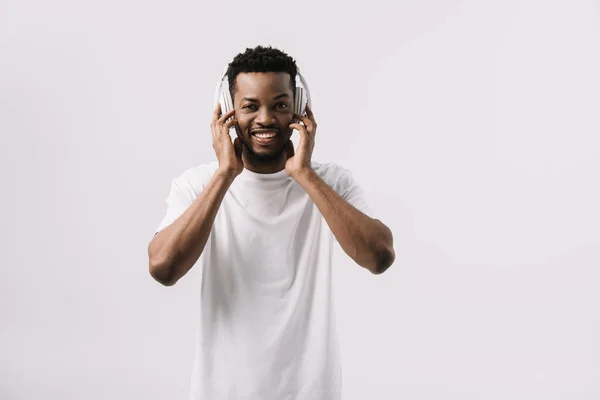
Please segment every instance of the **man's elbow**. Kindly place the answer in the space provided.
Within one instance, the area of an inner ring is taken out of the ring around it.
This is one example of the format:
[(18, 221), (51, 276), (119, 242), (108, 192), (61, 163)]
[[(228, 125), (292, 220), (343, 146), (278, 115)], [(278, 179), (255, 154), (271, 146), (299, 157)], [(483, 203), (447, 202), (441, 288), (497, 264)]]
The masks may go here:
[(384, 272), (394, 263), (395, 259), (395, 252), (392, 246), (388, 247), (381, 247), (375, 254), (373, 266), (370, 270), (373, 274), (378, 275)]
[(369, 269), (374, 274), (379, 275), (386, 271), (395, 261), (395, 252), (393, 246), (393, 235), (390, 229), (384, 224), (380, 220), (376, 220), (381, 227), (380, 234), (377, 241), (377, 245), (375, 245), (375, 251), (373, 255), (372, 268)]
[(164, 286), (173, 286), (177, 281), (173, 276), (172, 269), (165, 263), (154, 261), (150, 258), (149, 265), (149, 272), (152, 277), (158, 282)]

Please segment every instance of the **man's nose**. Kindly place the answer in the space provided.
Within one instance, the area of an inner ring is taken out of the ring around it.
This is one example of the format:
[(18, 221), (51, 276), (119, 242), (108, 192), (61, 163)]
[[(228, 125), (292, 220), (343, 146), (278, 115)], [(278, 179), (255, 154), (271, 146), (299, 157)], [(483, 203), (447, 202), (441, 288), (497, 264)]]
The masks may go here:
[(258, 116), (256, 118), (256, 122), (262, 125), (269, 125), (275, 122), (276, 122), (273, 114), (271, 109), (267, 107), (261, 107), (259, 110)]

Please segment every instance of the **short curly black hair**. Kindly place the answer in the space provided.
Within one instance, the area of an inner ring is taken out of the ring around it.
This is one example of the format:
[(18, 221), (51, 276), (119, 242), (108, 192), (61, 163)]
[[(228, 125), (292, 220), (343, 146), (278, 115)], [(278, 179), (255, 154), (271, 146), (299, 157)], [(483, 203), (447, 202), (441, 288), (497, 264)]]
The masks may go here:
[(253, 49), (248, 47), (246, 51), (235, 56), (228, 66), (227, 73), (231, 98), (234, 99), (235, 89), (235, 81), (238, 74), (242, 72), (287, 72), (290, 76), (290, 88), (295, 98), (295, 83), (297, 71), (296, 63), (293, 58), (282, 51), (271, 46), (265, 47), (258, 45)]

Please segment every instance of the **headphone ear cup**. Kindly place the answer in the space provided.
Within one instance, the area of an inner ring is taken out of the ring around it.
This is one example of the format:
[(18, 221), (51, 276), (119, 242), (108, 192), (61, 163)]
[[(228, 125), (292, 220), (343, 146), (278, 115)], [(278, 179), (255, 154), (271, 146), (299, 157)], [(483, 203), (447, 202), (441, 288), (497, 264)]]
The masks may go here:
[(296, 90), (295, 112), (300, 115), (304, 115), (305, 111), (305, 108), (306, 98), (304, 94), (304, 90), (302, 87), (298, 86), (297, 85)]
[[(304, 88), (300, 86), (296, 86), (295, 91), (294, 108), (294, 112), (299, 115), (304, 115), (305, 111), (306, 97), (304, 92)], [(294, 123), (300, 123), (301, 121), (297, 119), (294, 119)]]
[[(232, 101), (227, 78), (225, 77), (222, 81), (220, 86), (219, 99), (219, 103), (221, 107), (221, 115), (225, 115), (231, 110), (233, 109), (233, 101)], [(230, 137), (233, 139), (237, 136), (234, 125), (229, 130)], [(234, 117), (228, 117), (227, 121), (231, 120)]]
[[(215, 92), (215, 105), (218, 100), (221, 108), (221, 116), (227, 113), (234, 108), (233, 104), (234, 104), (229, 91), (229, 85), (227, 75), (227, 66), (221, 75), (221, 79), (217, 85)], [(233, 125), (229, 130), (230, 137), (233, 139), (238, 136)], [(228, 122), (229, 121), (232, 117), (228, 118)]]
[(305, 108), (307, 104), (311, 106), (310, 92), (307, 83), (302, 75), (298, 69), (296, 77), (296, 85), (295, 108), (295, 112), (300, 115), (305, 116), (306, 111)]
[(223, 85), (221, 87), (221, 95), (220, 97), (222, 116), (233, 109), (233, 100), (232, 100), (227, 78), (226, 77), (223, 81)]

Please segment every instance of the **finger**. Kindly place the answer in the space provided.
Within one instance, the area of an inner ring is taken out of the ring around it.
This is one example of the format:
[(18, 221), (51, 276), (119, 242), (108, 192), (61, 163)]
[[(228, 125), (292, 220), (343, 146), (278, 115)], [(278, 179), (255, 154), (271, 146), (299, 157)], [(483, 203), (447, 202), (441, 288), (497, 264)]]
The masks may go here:
[(215, 107), (213, 112), (213, 116), (212, 120), (213, 122), (218, 120), (221, 112), (221, 107), (219, 102), (218, 101)]
[(218, 128), (216, 124), (216, 120), (213, 113), (213, 118), (211, 122), (211, 132), (213, 140), (214, 143), (217, 140)]
[(310, 122), (310, 123), (304, 121), (305, 125), (309, 126), (309, 132), (313, 133), (313, 137), (314, 136), (316, 135), (317, 123), (311, 108), (308, 103), (305, 106), (305, 110), (306, 116)]
[(307, 103), (305, 107), (305, 111), (306, 113), (308, 118), (314, 122), (315, 122), (314, 117), (314, 115), (309, 105)]
[(294, 114), (294, 117), (302, 121), (305, 126), (307, 126), (309, 132), (317, 131), (316, 130), (316, 123), (315, 121), (310, 119), (306, 116), (303, 116), (298, 114)]
[(226, 120), (234, 115), (235, 111), (235, 109), (232, 109), (223, 115), (217, 120), (217, 124), (223, 124)]
[(306, 117), (306, 116), (294, 113), (293, 117), (303, 122), (305, 125), (311, 121)]
[(232, 118), (232, 119), (224, 123), (223, 127), (221, 131), (222, 133), (227, 134), (229, 133), (229, 129), (238, 121), (234, 118)]
[[(316, 123), (315, 123), (307, 118), (308, 117), (302, 117), (304, 118), (303, 123), (305, 124), (293, 124), (291, 125), (303, 127), (304, 131), (304, 133), (309, 134), (313, 137), (316, 136)], [(298, 129), (300, 132), (300, 128), (295, 128)], [(299, 114), (295, 114), (296, 117)]]
[(300, 133), (301, 138), (302, 136), (303, 138), (306, 134), (306, 128), (304, 125), (295, 123), (293, 123), (288, 126), (295, 129)]

